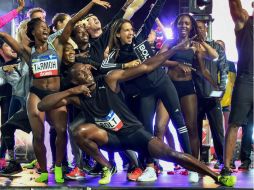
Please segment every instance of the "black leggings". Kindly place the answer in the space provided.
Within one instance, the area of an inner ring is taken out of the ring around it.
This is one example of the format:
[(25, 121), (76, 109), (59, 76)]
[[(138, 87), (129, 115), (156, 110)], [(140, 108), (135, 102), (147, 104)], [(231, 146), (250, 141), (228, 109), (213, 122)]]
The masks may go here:
[(177, 130), (178, 137), (182, 147), (185, 153), (191, 154), (191, 150), (190, 145), (188, 133), (184, 120), (181, 110), (179, 101), (177, 93), (175, 88), (170, 78), (166, 74), (164, 78), (156, 87), (152, 88), (145, 92), (145, 95), (142, 95), (138, 98), (134, 98), (135, 101), (129, 99), (127, 100), (129, 105), (135, 113), (140, 121), (142, 122), (146, 130), (153, 134), (153, 120), (158, 100), (161, 100), (169, 113), (171, 117), (172, 122), (174, 126)]
[(223, 162), (223, 157), (224, 137), (223, 118), (222, 112), (221, 105), (219, 100), (215, 98), (198, 98), (198, 115), (197, 120), (198, 128), (198, 132), (200, 143), (200, 149), (202, 149), (202, 135), (203, 119), (206, 115), (208, 119), (212, 135), (215, 150), (217, 158), (220, 162)]

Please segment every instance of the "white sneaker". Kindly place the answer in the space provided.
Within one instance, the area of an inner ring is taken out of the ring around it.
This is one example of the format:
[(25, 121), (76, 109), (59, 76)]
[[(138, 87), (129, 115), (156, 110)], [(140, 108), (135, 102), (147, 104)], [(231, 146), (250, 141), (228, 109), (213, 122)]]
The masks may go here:
[(148, 182), (157, 180), (157, 176), (154, 168), (152, 167), (147, 167), (140, 177), (139, 177), (137, 181), (144, 182)]
[(199, 180), (199, 176), (197, 172), (189, 171), (188, 179), (190, 183), (197, 183)]

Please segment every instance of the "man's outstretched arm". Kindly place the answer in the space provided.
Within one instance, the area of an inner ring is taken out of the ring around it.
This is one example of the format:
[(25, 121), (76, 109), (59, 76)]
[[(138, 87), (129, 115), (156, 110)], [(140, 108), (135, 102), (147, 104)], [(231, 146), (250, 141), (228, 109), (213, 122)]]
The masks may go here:
[(166, 51), (160, 54), (158, 54), (146, 60), (141, 64), (135, 67), (129, 69), (123, 70), (115, 70), (107, 74), (105, 79), (111, 90), (115, 92), (119, 92), (120, 88), (118, 84), (120, 82), (122, 82), (130, 80), (140, 76), (144, 74), (149, 73), (157, 68), (163, 64), (168, 58), (174, 54), (177, 49), (177, 47)]
[(90, 90), (84, 85), (80, 85), (66, 90), (49, 95), (43, 98), (38, 104), (38, 106), (37, 106), (40, 111), (47, 111), (71, 104), (73, 104), (77, 106), (80, 106), (80, 102), (78, 97), (75, 95), (82, 94), (82, 93), (88, 96), (90, 96)]

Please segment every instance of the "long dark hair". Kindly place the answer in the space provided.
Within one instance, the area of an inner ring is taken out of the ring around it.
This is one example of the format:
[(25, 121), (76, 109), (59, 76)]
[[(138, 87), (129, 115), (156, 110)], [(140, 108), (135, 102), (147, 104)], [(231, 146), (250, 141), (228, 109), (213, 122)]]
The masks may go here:
[(111, 30), (109, 42), (108, 47), (109, 45), (109, 51), (110, 53), (113, 49), (117, 49), (115, 50), (119, 51), (121, 44), (120, 40), (117, 36), (117, 33), (120, 33), (121, 28), (123, 24), (128, 23), (130, 23), (133, 27), (133, 23), (129, 20), (121, 18), (121, 19), (116, 20), (112, 25)]
[[(177, 30), (177, 25), (180, 19), (184, 16), (189, 17), (191, 22), (192, 27), (190, 31), (189, 38), (191, 38), (196, 35), (200, 35), (199, 33), (197, 24), (195, 20), (190, 14), (186, 13), (181, 13), (183, 14), (179, 14), (173, 23), (173, 29), (172, 27), (174, 35), (178, 33)], [(176, 36), (173, 37), (176, 38)]]

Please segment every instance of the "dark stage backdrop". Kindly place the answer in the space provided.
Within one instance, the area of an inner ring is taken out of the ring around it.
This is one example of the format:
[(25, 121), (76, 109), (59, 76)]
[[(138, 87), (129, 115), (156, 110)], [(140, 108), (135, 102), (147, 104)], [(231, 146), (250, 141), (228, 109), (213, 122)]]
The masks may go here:
[[(33, 2), (35, 7), (41, 7), (47, 11), (47, 16), (46, 18), (49, 25), (51, 20), (55, 13), (60, 12), (65, 12), (69, 14), (73, 14), (80, 10), (83, 7), (91, 1), (89, 0), (26, 0), (32, 2)], [(109, 0), (112, 6), (109, 10), (105, 10), (105, 9), (98, 6), (94, 7), (91, 12), (98, 16), (102, 23), (104, 25), (110, 21), (110, 20), (117, 12), (122, 6), (126, 0)], [(163, 21), (164, 24), (168, 26), (171, 23), (178, 13), (179, 9), (179, 0), (167, 0), (167, 1), (163, 9), (159, 18)], [(147, 0), (144, 6), (136, 13), (132, 19), (134, 22), (136, 30), (141, 26), (150, 9), (150, 5), (156, 1), (154, 0)], [(0, 6), (0, 16), (6, 13), (12, 9), (12, 1), (1, 1)], [(0, 30), (5, 30), (6, 32), (10, 32), (10, 23)]]
[[(47, 20), (49, 24), (51, 22), (51, 18), (53, 17), (55, 13), (60, 12), (65, 12), (71, 14), (75, 13), (83, 7), (89, 2), (91, 1), (88, 0), (34, 0), (36, 6), (37, 6), (41, 7), (47, 11)], [(120, 8), (124, 4), (125, 0), (109, 0), (112, 6), (111, 9), (107, 10), (98, 6), (96, 6), (92, 9), (92, 13), (93, 13), (99, 17), (103, 24), (104, 25), (109, 21)], [(169, 23), (168, 19), (170, 19), (171, 21), (175, 18), (178, 13), (179, 5), (179, 0), (167, 0), (167, 1), (163, 10), (161, 14), (160, 19), (167, 24)], [(146, 4), (135, 14), (132, 20), (133, 20), (136, 28), (137, 28), (141, 25), (145, 18), (148, 13), (151, 4), (155, 2), (155, 0), (147, 0)]]

